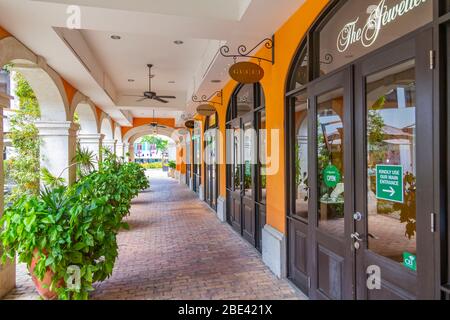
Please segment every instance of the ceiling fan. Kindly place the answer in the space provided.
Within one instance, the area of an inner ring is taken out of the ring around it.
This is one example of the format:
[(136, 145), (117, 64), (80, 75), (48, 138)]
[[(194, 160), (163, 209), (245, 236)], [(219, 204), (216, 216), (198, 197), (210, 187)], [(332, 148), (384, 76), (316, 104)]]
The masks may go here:
[(162, 103), (166, 103), (170, 102), (164, 99), (176, 99), (176, 97), (174, 96), (169, 96), (157, 95), (157, 93), (153, 91), (152, 92), (151, 80), (154, 76), (151, 72), (151, 68), (154, 66), (151, 64), (146, 65), (149, 69), (149, 90), (144, 92), (142, 96), (132, 95), (124, 95), (127, 96), (139, 97), (142, 99), (138, 99), (137, 102), (140, 102), (148, 99), (150, 100), (154, 100), (158, 101)]
[(155, 114), (155, 110), (153, 110), (153, 120), (150, 124), (150, 126), (152, 129), (152, 133), (157, 135), (158, 133), (158, 128), (166, 128), (166, 126), (158, 124), (157, 120), (156, 122)]

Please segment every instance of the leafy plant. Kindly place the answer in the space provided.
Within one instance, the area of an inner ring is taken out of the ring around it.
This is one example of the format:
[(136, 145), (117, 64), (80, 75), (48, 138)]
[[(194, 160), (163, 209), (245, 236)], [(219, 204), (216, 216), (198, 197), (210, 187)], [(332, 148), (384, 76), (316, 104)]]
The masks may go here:
[(8, 174), (8, 179), (14, 183), (11, 193), (6, 200), (9, 203), (15, 201), (24, 194), (35, 195), (39, 194), (40, 164), (39, 154), (40, 146), (39, 132), (34, 123), (40, 116), (40, 108), (36, 97), (31, 87), (22, 74), (18, 72), (15, 72), (13, 80), (16, 84), (16, 88), (14, 94), (18, 100), (18, 109), (9, 117), (11, 128), (8, 137), (11, 141), (11, 144), (16, 153), (9, 159)]
[(169, 168), (174, 169), (176, 169), (176, 162), (172, 160), (168, 162), (168, 164)]
[(411, 239), (415, 236), (416, 232), (416, 178), (414, 174), (407, 172), (404, 178), (404, 203), (395, 203), (393, 206), (394, 210), (400, 211), (400, 222), (405, 224), (405, 236)]
[[(110, 156), (99, 169), (85, 176), (72, 186), (58, 186), (54, 188), (47, 188), (38, 195), (25, 194), (8, 208), (0, 219), (0, 225), (4, 226), (0, 236), (4, 248), (2, 263), (17, 256), (19, 261), (25, 263), (30, 267), (33, 260), (36, 264), (33, 273), (41, 281), (48, 272), (52, 271), (52, 282), (50, 289), (57, 293), (59, 299), (88, 299), (94, 282), (102, 281), (111, 275), (118, 254), (117, 235), (120, 229), (129, 227), (123, 221), (131, 206), (131, 199), (137, 195), (139, 191), (148, 187), (149, 183), (142, 168), (134, 163), (123, 164)], [(74, 266), (80, 269), (80, 287), (67, 286), (70, 277), (69, 268)]]
[(95, 169), (96, 157), (93, 151), (89, 150), (89, 149), (78, 146), (77, 148), (76, 155), (73, 160), (73, 161), (77, 163), (77, 177), (80, 178), (94, 171)]
[(48, 187), (53, 189), (54, 188), (62, 187), (65, 183), (65, 179), (61, 177), (57, 177), (52, 174), (47, 168), (42, 168), (41, 171), (41, 179), (44, 185)]

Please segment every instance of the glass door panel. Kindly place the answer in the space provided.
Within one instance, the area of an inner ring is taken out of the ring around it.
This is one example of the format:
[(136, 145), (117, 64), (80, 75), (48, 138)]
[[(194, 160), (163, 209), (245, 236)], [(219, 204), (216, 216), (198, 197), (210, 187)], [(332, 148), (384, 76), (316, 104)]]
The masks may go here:
[(319, 228), (331, 235), (344, 238), (344, 130), (343, 120), (344, 106), (344, 89), (338, 89), (321, 95), (317, 99), (317, 146), (318, 202), (318, 216)]
[[(367, 148), (367, 180), (368, 248), (375, 253), (403, 265), (406, 254), (412, 259), (416, 259), (416, 92), (415, 61), (411, 60), (369, 76), (366, 79), (366, 94), (367, 116), (366, 120)], [(415, 261), (410, 262), (415, 265)]]
[(294, 115), (295, 119), (294, 125), (295, 143), (294, 158), (295, 172), (294, 170), (295, 178), (294, 190), (295, 198), (295, 215), (308, 223), (309, 209), (309, 193), (310, 195), (308, 176), (308, 167), (309, 163), (308, 159), (309, 155), (308, 140), (308, 104), (306, 94), (301, 94), (295, 98), (295, 111)]
[(251, 121), (245, 122), (243, 127), (244, 131), (244, 144), (243, 146), (244, 150), (243, 154), (244, 158), (243, 166), (244, 164), (244, 195), (249, 198), (253, 198), (254, 181), (253, 176), (253, 170), (255, 163), (255, 153), (256, 137), (256, 133), (254, 128), (253, 119)]

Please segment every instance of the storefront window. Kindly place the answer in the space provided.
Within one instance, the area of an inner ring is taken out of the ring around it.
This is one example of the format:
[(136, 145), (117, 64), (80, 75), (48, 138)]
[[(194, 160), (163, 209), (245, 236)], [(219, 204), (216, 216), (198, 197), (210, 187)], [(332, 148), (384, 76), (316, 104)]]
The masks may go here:
[(344, 236), (344, 143), (344, 131), (343, 122), (344, 102), (343, 89), (339, 89), (319, 96), (317, 102), (317, 122), (318, 178), (318, 213), (319, 227), (331, 235), (342, 237)]
[(246, 196), (252, 197), (253, 183), (252, 173), (252, 169), (255, 163), (255, 154), (254, 150), (256, 141), (255, 132), (253, 124), (253, 119), (244, 124), (244, 191)]
[(295, 137), (296, 141), (295, 148), (295, 189), (294, 191), (296, 196), (295, 203), (295, 215), (306, 220), (308, 219), (309, 187), (308, 176), (308, 120), (307, 101), (306, 94), (295, 97)]
[(307, 84), (309, 79), (308, 78), (308, 58), (307, 51), (306, 49), (301, 52), (301, 53), (299, 57), (299, 60), (295, 68), (292, 81), (294, 84), (291, 90), (301, 87)]
[(240, 152), (241, 144), (241, 132), (239, 128), (234, 128), (233, 133), (234, 131), (233, 138), (233, 165), (234, 187), (235, 190), (241, 190), (241, 165), (240, 167), (241, 161), (241, 150)]
[(445, 2), (443, 5), (443, 7), (444, 7), (442, 11), (443, 11), (442, 14), (444, 14), (450, 12), (450, 0), (445, 0), (442, 2), (446, 1)]
[(368, 77), (366, 86), (367, 90), (367, 157), (368, 189), (367, 200), (369, 247), (371, 251), (400, 263), (404, 262), (404, 254), (416, 256), (416, 136), (415, 61), (412, 60)]
[(423, 26), (432, 21), (433, 13), (433, 0), (427, 0), (349, 0), (333, 14), (331, 18), (320, 32), (319, 70), (315, 74), (323, 75), (349, 63), (358, 58), (395, 40), (406, 34)]
[(236, 97), (237, 102), (236, 107), (236, 111), (237, 117), (239, 117), (253, 110), (254, 102), (254, 85), (252, 84), (248, 84), (243, 86), (242, 87), (239, 91)]

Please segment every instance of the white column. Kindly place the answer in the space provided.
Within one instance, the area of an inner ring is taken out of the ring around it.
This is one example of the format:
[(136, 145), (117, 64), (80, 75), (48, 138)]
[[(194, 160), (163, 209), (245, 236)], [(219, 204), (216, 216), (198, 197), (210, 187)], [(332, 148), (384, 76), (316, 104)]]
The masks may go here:
[(130, 160), (128, 156), (127, 155), (128, 151), (129, 153), (129, 145), (128, 143), (124, 143), (123, 146), (123, 150), (124, 162), (129, 162)]
[[(101, 152), (102, 142), (104, 138), (104, 134), (78, 134), (77, 139), (81, 148), (86, 149), (93, 152), (95, 156), (95, 161), (98, 163), (101, 162)], [(96, 165), (97, 168), (97, 163)]]
[(124, 144), (119, 142), (117, 142), (116, 145), (116, 156), (119, 158), (123, 158), (125, 157), (124, 150)]
[(40, 162), (41, 168), (46, 168), (55, 176), (60, 176), (65, 179), (66, 183), (71, 184), (76, 181), (76, 167), (71, 165), (76, 154), (76, 134), (79, 126), (69, 121), (37, 121), (36, 125), (39, 131), (39, 136), (41, 140), (40, 153)]
[[(0, 182), (1, 186), (0, 197), (0, 217), (3, 213), (4, 201), (4, 182), (3, 159), (3, 119), (3, 108), (9, 108), (10, 102), (11, 97), (4, 94), (0, 93), (0, 150), (2, 157), (0, 160)], [(0, 262), (0, 299), (6, 295), (10, 291), (15, 287), (15, 283), (16, 273), (15, 262), (10, 263), (8, 262), (3, 266)], [(0, 243), (0, 257), (2, 254), (2, 249)]]

